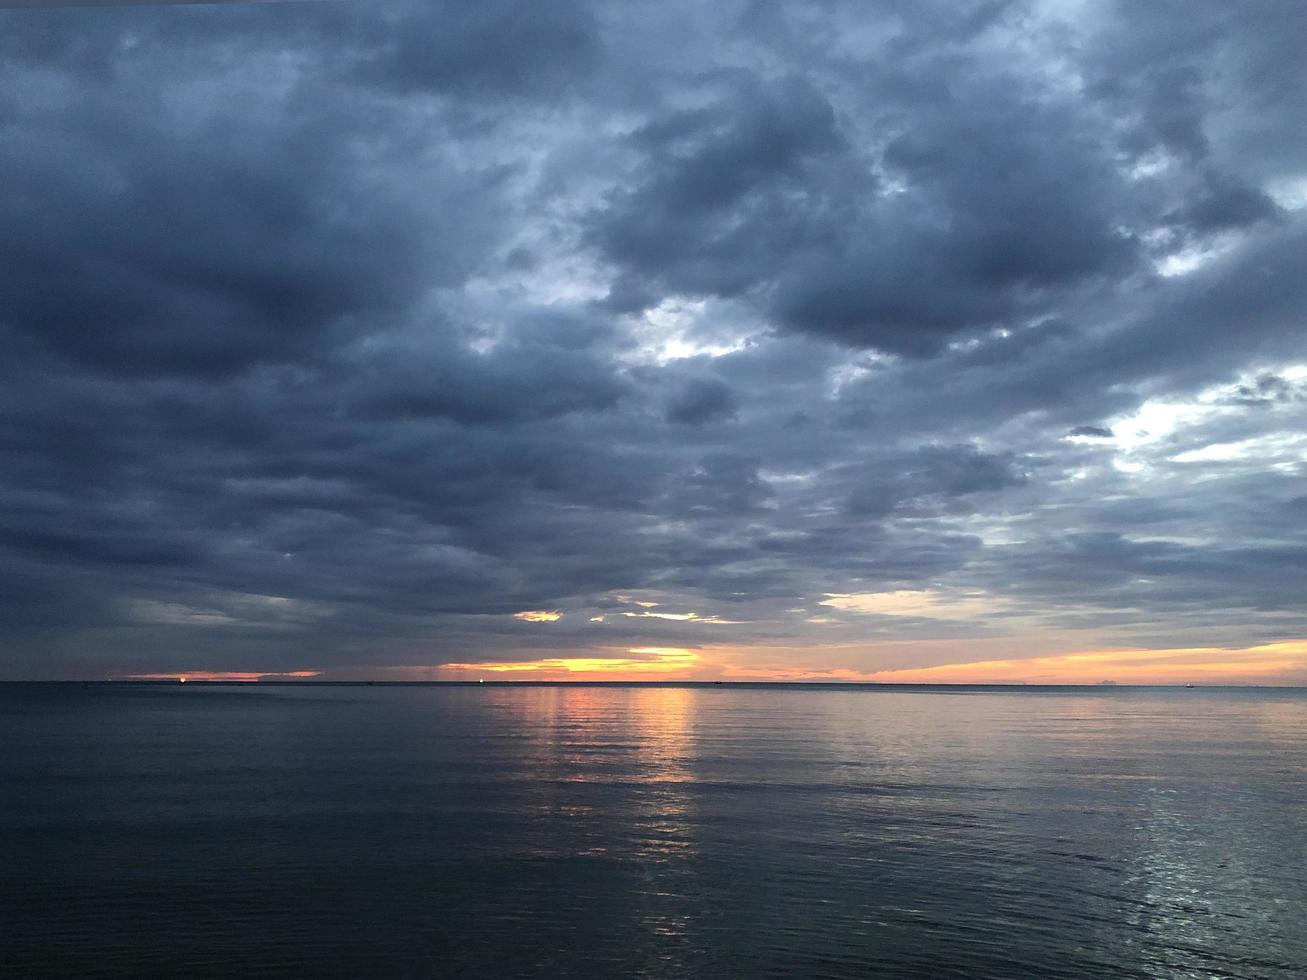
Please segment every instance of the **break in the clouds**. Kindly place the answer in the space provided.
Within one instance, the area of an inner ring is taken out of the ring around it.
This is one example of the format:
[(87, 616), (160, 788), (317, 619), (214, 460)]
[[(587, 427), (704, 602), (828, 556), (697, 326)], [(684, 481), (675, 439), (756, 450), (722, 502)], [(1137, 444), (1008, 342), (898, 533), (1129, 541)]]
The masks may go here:
[(93, 677), (207, 672), (200, 676), (627, 676), (1053, 679), (1307, 681), (1307, 275), (1306, 5), (1285, 1), (813, 3), (310, 3), (98, 5), (0, 12), (0, 653), (5, 677)]

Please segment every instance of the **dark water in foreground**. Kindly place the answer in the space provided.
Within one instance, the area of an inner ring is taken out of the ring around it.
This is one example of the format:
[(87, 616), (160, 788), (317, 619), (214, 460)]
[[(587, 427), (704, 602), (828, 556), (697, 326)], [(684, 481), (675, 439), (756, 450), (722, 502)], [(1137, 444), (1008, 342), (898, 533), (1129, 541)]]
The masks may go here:
[(0, 685), (0, 975), (686, 976), (1307, 977), (1307, 691), (1146, 689), (1017, 691), (711, 687), (205, 687)]

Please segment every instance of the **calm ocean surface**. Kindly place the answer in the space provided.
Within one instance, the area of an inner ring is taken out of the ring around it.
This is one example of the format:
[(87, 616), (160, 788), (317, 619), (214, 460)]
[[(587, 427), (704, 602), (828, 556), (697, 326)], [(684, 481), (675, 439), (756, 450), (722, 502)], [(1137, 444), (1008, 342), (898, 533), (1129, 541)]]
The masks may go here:
[(813, 687), (0, 685), (0, 976), (645, 976), (1214, 977), (1307, 977), (1307, 691), (1192, 689), (922, 689)]

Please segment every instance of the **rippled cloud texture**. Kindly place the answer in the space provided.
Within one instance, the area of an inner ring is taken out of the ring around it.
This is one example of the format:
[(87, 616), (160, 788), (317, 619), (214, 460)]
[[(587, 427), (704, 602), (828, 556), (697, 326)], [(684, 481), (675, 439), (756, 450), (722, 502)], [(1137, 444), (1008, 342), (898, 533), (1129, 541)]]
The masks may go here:
[(0, 11), (0, 673), (18, 678), (198, 672), (331, 677), (580, 676), (1307, 682), (1307, 126), (1306, 3), (942, 2), (300, 3), (108, 6)]

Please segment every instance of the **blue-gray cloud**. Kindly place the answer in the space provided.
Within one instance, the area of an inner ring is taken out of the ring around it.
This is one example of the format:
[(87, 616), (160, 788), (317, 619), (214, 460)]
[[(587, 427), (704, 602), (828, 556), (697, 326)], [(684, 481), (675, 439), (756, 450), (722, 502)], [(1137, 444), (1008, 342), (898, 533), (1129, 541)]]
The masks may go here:
[[(1302, 490), (1307, 391), (1302, 360), (1307, 174), (1300, 3), (1122, 5), (1086, 11), (1032, 2), (740, 3), (712, 7), (421, 3), (105, 4), (0, 12), (0, 648), (5, 676), (72, 676), (192, 666), (269, 669), (457, 661), (567, 646), (834, 641), (991, 633), (1002, 628), (1086, 630), (1127, 642), (1202, 635), (1233, 643), (1304, 633)], [(997, 612), (989, 623), (891, 620), (818, 606), (827, 595), (907, 589), (985, 594)], [(627, 617), (635, 593), (682, 618)], [(513, 621), (521, 609), (560, 609), (555, 624)]]

